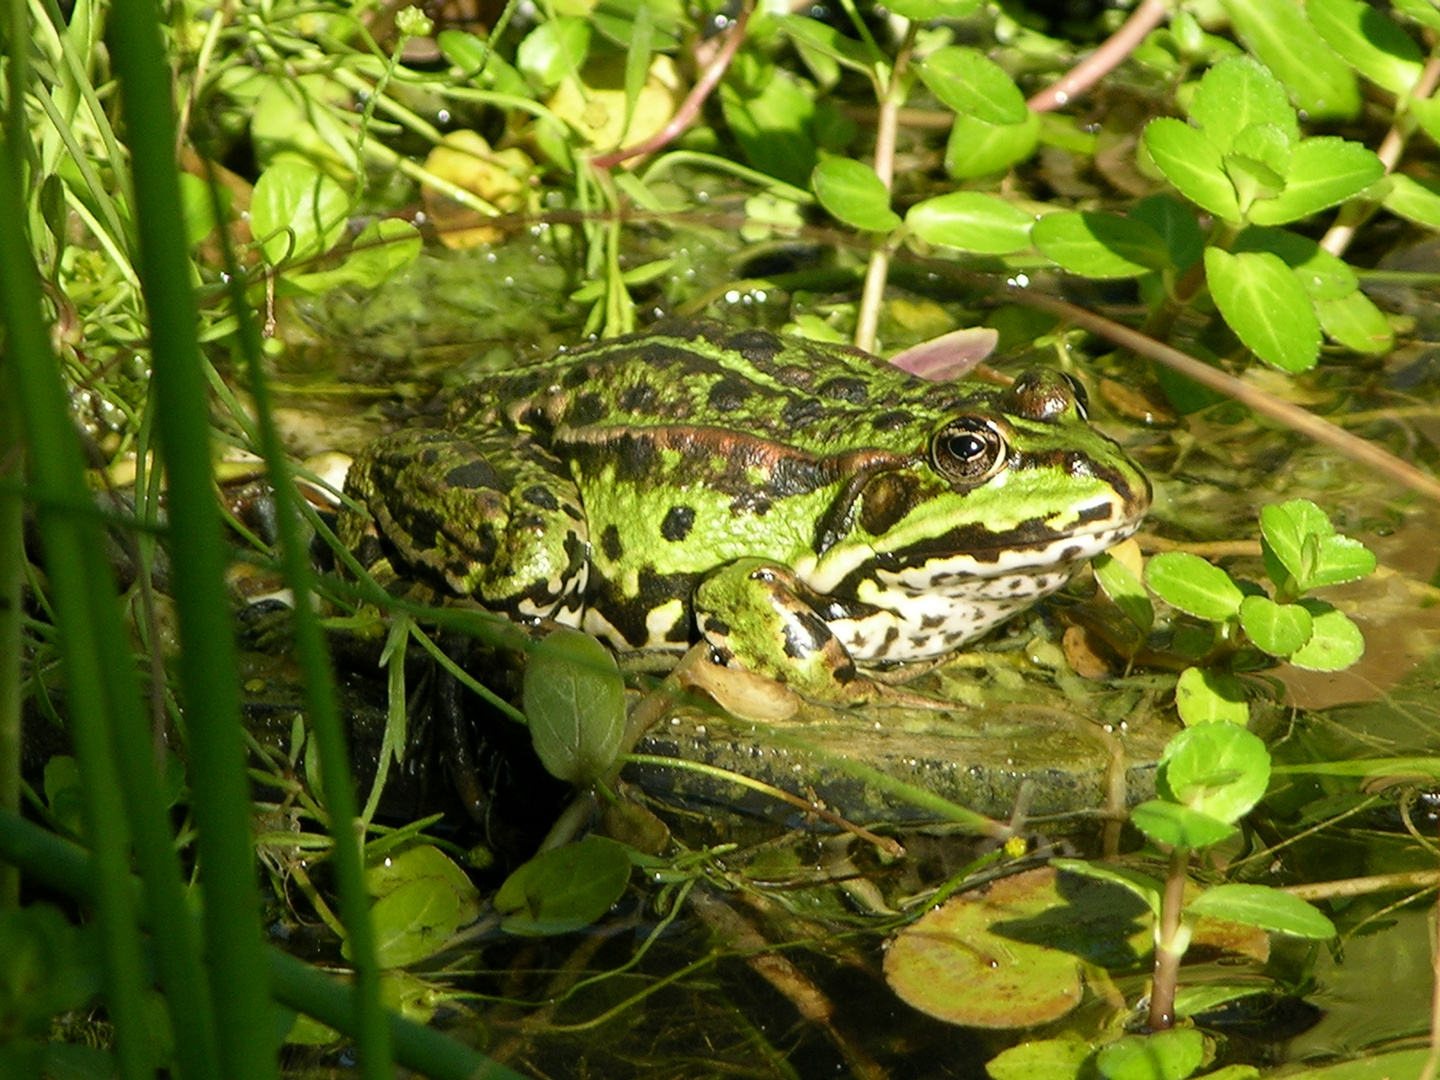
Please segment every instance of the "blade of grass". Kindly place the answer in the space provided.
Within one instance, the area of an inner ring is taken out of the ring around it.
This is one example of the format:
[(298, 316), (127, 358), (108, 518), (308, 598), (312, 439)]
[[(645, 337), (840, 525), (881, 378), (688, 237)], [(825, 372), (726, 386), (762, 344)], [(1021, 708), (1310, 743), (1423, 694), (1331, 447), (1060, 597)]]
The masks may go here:
[(221, 1073), (231, 1080), (269, 1080), (277, 1075), (274, 1014), (269, 999), (251, 834), (250, 799), (239, 718), (238, 665), (223, 578), (224, 554), (210, 460), (210, 431), (176, 166), (171, 77), (162, 50), (157, 8), (146, 0), (118, 0), (112, 7), (109, 36), (113, 61), (121, 83), (123, 112), (133, 165), (142, 285), (150, 317), (156, 424), (168, 478), (173, 587), (182, 644), (179, 666), (191, 763), (191, 783), (204, 902), (203, 913), (210, 992), (215, 1014), (226, 1019), (215, 1028)]
[[(302, 672), (310, 727), (320, 751), (321, 780), (327, 805), (342, 920), (348, 935), (357, 988), (353, 1000), (361, 1076), (366, 1080), (386, 1080), (393, 1075), (391, 1035), (381, 997), (381, 978), (362, 856), (364, 821), (360, 820), (347, 740), (340, 720), (330, 656), (312, 602), (317, 583), (302, 525), (301, 501), (276, 423), (264, 367), (259, 328), (245, 298), (247, 280), (230, 245), (227, 230), (221, 229), (230, 288), (231, 309), (238, 322), (240, 344), (247, 363), (261, 452), (266, 461), (276, 506), (281, 568), (294, 597), (293, 615), (296, 654)], [(217, 221), (225, 215), (217, 187), (212, 178), (211, 191)], [(376, 776), (376, 795), (384, 781)], [(388, 756), (382, 758), (381, 773), (388, 764)]]
[[(152, 1075), (144, 1009), (145, 978), (129, 871), (129, 832), (110, 746), (111, 710), (105, 671), (105, 643), (125, 642), (112, 587), (104, 589), (109, 574), (96, 530), (42, 498), (57, 495), (56, 502), (85, 498), (78, 439), (69, 418), (63, 385), (42, 317), (41, 291), (24, 224), (28, 219), (21, 178), (24, 165), (24, 127), (11, 127), (0, 157), (0, 217), (13, 225), (0, 230), (0, 326), (4, 326), (7, 375), (24, 419), (34, 489), (41, 498), (37, 516), (61, 639), (72, 734), (83, 778), (83, 808), (87, 832), (95, 850), (92, 885), (101, 929), (106, 997), (115, 1028), (117, 1058), (122, 1078), (133, 1080)], [(28, 29), (23, 0), (10, 0), (4, 11), (12, 91), (25, 86), (24, 62)]]
[[(0, 859), (25, 868), (27, 876), (55, 890), (80, 900), (93, 898), (96, 874), (90, 860), (81, 848), (16, 815), (0, 810)], [(524, 1076), (497, 1063), (453, 1039), (413, 1021), (391, 1014), (389, 1018), (399, 1063), (439, 1080), (528, 1080)], [(348, 1035), (353, 1035), (353, 989), (271, 946), (266, 951), (275, 999)], [(140, 901), (142, 923), (146, 918), (144, 900)], [(138, 891), (140, 884), (132, 879), (129, 886)]]

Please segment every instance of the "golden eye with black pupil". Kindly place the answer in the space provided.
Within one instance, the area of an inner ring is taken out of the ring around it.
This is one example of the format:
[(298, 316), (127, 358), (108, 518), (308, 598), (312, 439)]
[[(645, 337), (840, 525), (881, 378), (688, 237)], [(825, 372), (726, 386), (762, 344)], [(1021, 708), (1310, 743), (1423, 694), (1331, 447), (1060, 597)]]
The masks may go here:
[(1070, 386), (1073, 393), (1076, 409), (1081, 420), (1088, 420), (1088, 394), (1083, 385), (1080, 381), (1067, 373), (1062, 373), (1063, 377)]
[(991, 422), (981, 417), (969, 416), (951, 421), (936, 433), (931, 442), (931, 460), (937, 471), (954, 485), (974, 486), (984, 482), (996, 474), (1004, 464), (1008, 455), (1007, 441)]

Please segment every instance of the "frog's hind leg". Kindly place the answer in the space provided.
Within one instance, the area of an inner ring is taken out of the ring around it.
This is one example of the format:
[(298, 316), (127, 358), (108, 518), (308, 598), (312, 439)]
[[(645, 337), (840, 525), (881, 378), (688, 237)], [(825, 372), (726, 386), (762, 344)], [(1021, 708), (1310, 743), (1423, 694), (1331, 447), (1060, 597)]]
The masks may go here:
[(546, 617), (575, 626), (579, 622), (589, 565), (588, 531), (578, 492), (559, 460), (529, 439), (506, 432), (478, 434), (441, 431), (399, 432), (373, 443), (352, 465), (346, 484), (347, 491), (370, 510), (376, 531), (402, 564), (439, 579), (450, 592), (473, 598), (487, 608), (525, 617)]

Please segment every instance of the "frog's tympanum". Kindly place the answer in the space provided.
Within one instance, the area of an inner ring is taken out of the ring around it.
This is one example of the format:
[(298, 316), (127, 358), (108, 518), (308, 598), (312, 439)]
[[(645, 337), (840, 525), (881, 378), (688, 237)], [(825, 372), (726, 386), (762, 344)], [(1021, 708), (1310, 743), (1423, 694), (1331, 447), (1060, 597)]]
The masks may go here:
[(350, 470), (346, 491), (371, 514), (342, 513), (340, 535), (371, 566), (388, 563), (396, 576), (422, 579), (520, 620), (550, 619), (594, 633), (620, 649), (682, 651), (703, 635), (722, 662), (780, 679), (814, 699), (851, 701), (865, 696), (855, 667), (944, 656), (1062, 585), (1084, 561), (1134, 532), (1151, 501), (1147, 478), (1116, 444), (1088, 425), (1083, 391), (1063, 374), (1032, 370), (1001, 391), (923, 382), (858, 349), (708, 323), (686, 323), (576, 349), (544, 363), (485, 378), (455, 394), (443, 428), (394, 432), (365, 449)]

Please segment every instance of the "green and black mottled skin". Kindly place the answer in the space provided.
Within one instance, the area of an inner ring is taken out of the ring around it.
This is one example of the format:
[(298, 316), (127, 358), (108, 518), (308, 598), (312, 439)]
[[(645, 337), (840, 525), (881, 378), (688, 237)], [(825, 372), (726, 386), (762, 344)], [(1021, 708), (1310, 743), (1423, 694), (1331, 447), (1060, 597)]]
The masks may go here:
[(1086, 559), (1133, 532), (1149, 505), (1149, 482), (1118, 446), (1089, 425), (1079, 386), (1059, 373), (1030, 372), (1002, 392), (925, 382), (856, 349), (697, 321), (583, 347), (543, 363), (487, 378), (456, 393), (442, 429), (396, 431), (364, 450), (351, 469), (346, 489), (374, 518), (350, 511), (341, 516), (341, 537), (370, 564), (382, 564), (519, 619), (549, 618), (588, 629), (624, 650), (682, 650), (703, 634), (725, 661), (781, 678), (813, 697), (853, 698), (855, 664), (942, 656), (1060, 585)]

